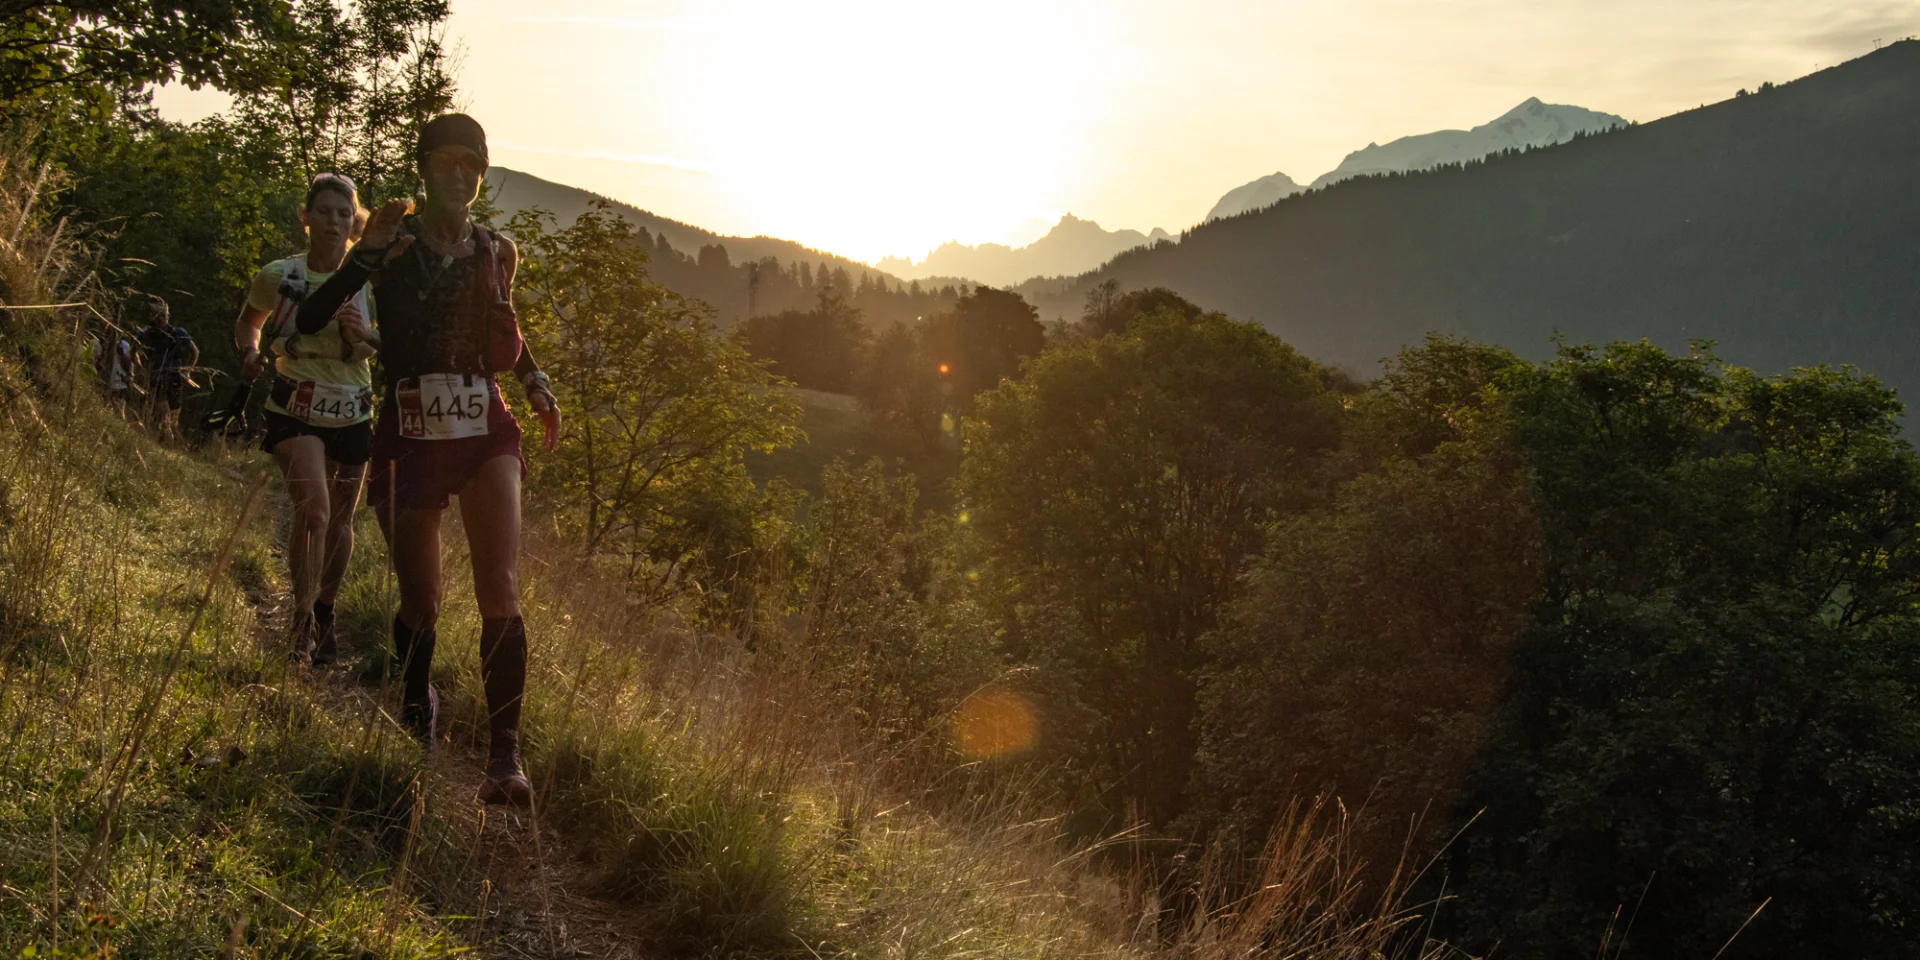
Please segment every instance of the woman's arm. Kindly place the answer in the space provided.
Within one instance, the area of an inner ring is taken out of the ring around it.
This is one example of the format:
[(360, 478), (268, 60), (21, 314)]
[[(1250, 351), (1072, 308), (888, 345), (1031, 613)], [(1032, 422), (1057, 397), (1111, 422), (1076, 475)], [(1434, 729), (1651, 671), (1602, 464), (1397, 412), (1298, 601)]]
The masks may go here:
[[(526, 391), (528, 403), (543, 422), (545, 450), (551, 451), (555, 449), (561, 430), (562, 418), (547, 375), (542, 372), (523, 336), (521, 350), (512, 370)], [(512, 285), (517, 268), (518, 249), (510, 237), (497, 234), (496, 254), (502, 271), (505, 297), (512, 297)]]
[(233, 340), (241, 359), (241, 379), (251, 382), (265, 370), (266, 362), (260, 353), (260, 338), (265, 319), (271, 315), (279, 297), (278, 289), (284, 278), (283, 272), (273, 264), (269, 264), (257, 272), (236, 320)]
[(295, 318), (297, 329), (304, 334), (313, 334), (324, 328), (344, 302), (365, 285), (374, 272), (396, 258), (410, 246), (414, 237), (400, 233), (408, 205), (405, 200), (395, 199), (389, 201), (370, 218), (362, 239), (335, 273), (302, 301)]
[(324, 328), (343, 304), (368, 281), (374, 270), (363, 262), (363, 257), (351, 256), (319, 288), (309, 292), (301, 302), (295, 317), (296, 328), (303, 334), (314, 334)]

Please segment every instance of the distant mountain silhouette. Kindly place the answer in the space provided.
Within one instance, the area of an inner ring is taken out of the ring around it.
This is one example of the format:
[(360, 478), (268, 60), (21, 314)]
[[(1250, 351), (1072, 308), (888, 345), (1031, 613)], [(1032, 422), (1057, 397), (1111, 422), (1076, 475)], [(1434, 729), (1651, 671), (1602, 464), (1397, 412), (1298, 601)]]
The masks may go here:
[[(740, 263), (774, 256), (784, 264), (806, 263), (848, 270), (858, 277), (860, 272), (874, 272), (874, 267), (840, 256), (809, 248), (796, 242), (762, 236), (750, 237), (723, 236), (708, 230), (667, 218), (618, 201), (610, 201), (630, 224), (648, 230), (653, 237), (664, 237), (674, 249), (691, 254), (704, 246), (719, 245), (727, 249), (731, 262)], [(492, 190), (492, 203), (503, 212), (502, 222), (518, 211), (538, 207), (554, 214), (560, 226), (570, 225), (599, 194), (496, 165), (487, 171), (485, 181)]]
[(1399, 138), (1385, 145), (1373, 144), (1349, 154), (1334, 170), (1325, 173), (1303, 189), (1284, 174), (1276, 173), (1229, 191), (1206, 216), (1208, 221), (1260, 209), (1293, 194), (1364, 175), (1425, 170), (1442, 165), (1479, 159), (1504, 150), (1535, 148), (1566, 142), (1578, 134), (1591, 133), (1628, 125), (1624, 118), (1575, 106), (1546, 104), (1533, 97), (1489, 123), (1465, 131), (1447, 130)]
[[(707, 303), (722, 324), (751, 316), (815, 308), (821, 294), (832, 288), (877, 329), (948, 309), (966, 292), (962, 284), (943, 278), (908, 284), (858, 262), (777, 238), (724, 236), (615, 201), (612, 208), (637, 229), (636, 240), (650, 254), (650, 275), (675, 293)], [(570, 226), (598, 195), (507, 168), (493, 167), (486, 173), (492, 201), (502, 223), (518, 212), (536, 207), (552, 214), (560, 227)]]
[(902, 258), (887, 257), (876, 264), (881, 271), (909, 280), (933, 277), (962, 277), (999, 288), (1037, 277), (1070, 276), (1092, 269), (1123, 251), (1172, 236), (1157, 228), (1147, 235), (1131, 229), (1108, 231), (1095, 222), (1078, 218), (1068, 213), (1044, 237), (1027, 246), (1018, 248), (992, 243), (970, 246), (952, 242), (942, 245), (917, 264)]
[(1126, 290), (1166, 285), (1206, 307), (1261, 323), (1313, 357), (1367, 373), (1384, 357), (1436, 330), (1506, 345), (1534, 358), (1550, 355), (1556, 332), (1577, 343), (1643, 338), (1679, 348), (1690, 338), (1712, 338), (1727, 361), (1776, 372), (1801, 364), (1852, 362), (1920, 399), (1920, 42), (1907, 41), (1790, 83), (1630, 128), (1430, 172), (1357, 178), (1282, 201), (1266, 210), (1204, 224), (1174, 242), (1123, 254), (1100, 270), (1071, 281), (1030, 283), (1019, 288), (1047, 319), (1078, 316), (1089, 285), (1114, 277)]
[(1223, 196), (1206, 216), (1205, 222), (1264, 208), (1287, 197), (1300, 193), (1305, 189), (1283, 172), (1276, 172), (1233, 189)]

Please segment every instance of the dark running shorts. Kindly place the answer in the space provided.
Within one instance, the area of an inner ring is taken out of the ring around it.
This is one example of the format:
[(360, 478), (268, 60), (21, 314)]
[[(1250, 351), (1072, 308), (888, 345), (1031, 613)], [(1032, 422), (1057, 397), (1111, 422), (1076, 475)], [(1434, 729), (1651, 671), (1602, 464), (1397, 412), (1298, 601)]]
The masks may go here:
[(149, 390), (152, 401), (157, 404), (163, 402), (173, 409), (180, 409), (185, 379), (184, 375), (176, 373), (161, 373), (153, 376), (149, 382)]
[(378, 412), (373, 433), (373, 465), (368, 482), (368, 500), (378, 509), (387, 509), (390, 498), (398, 509), (445, 508), (486, 461), (502, 456), (520, 458), (523, 480), (526, 473), (519, 425), (505, 404), (496, 386), (489, 391), (488, 434), (483, 436), (435, 440), (400, 437), (398, 430), (398, 412), (390, 391)]
[(281, 440), (303, 436), (314, 436), (322, 441), (326, 458), (342, 465), (357, 466), (366, 464), (371, 457), (373, 442), (373, 422), (367, 421), (341, 427), (327, 427), (315, 426), (290, 416), (269, 410), (264, 412), (267, 427), (261, 448), (270, 454)]

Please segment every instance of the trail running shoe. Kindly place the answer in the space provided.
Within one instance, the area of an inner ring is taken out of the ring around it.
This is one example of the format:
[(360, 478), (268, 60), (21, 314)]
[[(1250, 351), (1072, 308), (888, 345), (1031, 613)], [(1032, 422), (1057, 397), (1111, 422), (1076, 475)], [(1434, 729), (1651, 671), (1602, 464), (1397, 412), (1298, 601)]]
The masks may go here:
[(338, 647), (334, 619), (330, 618), (323, 620), (316, 619), (316, 640), (311, 651), (311, 661), (314, 666), (327, 666), (338, 660)]
[(517, 736), (510, 735), (502, 741), (496, 732), (496, 741), (492, 747), (486, 774), (478, 793), (478, 799), (488, 805), (508, 805), (520, 808), (531, 807), (533, 791), (530, 781), (524, 774), (517, 756)]
[(439, 702), (437, 691), (429, 685), (425, 703), (409, 703), (403, 704), (401, 715), (401, 724), (421, 742), (427, 751), (434, 750), (437, 740), (437, 717)]
[(308, 613), (296, 614), (291, 625), (291, 648), (288, 655), (295, 664), (304, 665), (312, 665), (317, 631), (312, 615)]

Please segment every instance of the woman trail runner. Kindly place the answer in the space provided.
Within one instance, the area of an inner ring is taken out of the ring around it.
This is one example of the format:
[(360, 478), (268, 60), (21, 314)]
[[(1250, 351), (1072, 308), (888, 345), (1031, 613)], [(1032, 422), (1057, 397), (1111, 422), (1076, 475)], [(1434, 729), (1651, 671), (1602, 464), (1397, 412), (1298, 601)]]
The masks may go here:
[(529, 648), (519, 605), (516, 567), (520, 532), (520, 491), (524, 474), (520, 428), (505, 404), (494, 374), (513, 371), (545, 428), (545, 446), (554, 448), (561, 420), (549, 383), (520, 338), (511, 293), (518, 252), (511, 240), (471, 221), (470, 211), (488, 162), (485, 135), (477, 121), (449, 113), (422, 126), (415, 158), (426, 187), (425, 208), (413, 218), (404, 200), (390, 200), (370, 219), (364, 240), (346, 264), (301, 305), (296, 320), (301, 331), (318, 331), (339, 304), (369, 276), (380, 304), (379, 325), (386, 390), (376, 422), (370, 496), (391, 545), (401, 598), (393, 626), (394, 654), (404, 674), (402, 721), (431, 749), (435, 742), (438, 698), (428, 680), (443, 589), (440, 556), (440, 520), (452, 497), (457, 496), (470, 550), (475, 596), (482, 618), (479, 656), (489, 715), (490, 757), (479, 797), (485, 802), (528, 805), (533, 791), (518, 761), (519, 719)]
[(312, 178), (300, 216), (310, 238), (307, 252), (266, 264), (257, 274), (236, 323), (235, 342), (242, 356), (242, 378), (251, 382), (269, 363), (260, 348), (263, 327), (269, 329), (274, 375), (265, 406), (267, 429), (262, 445), (280, 465), (294, 509), (287, 554), (294, 583), (293, 658), (321, 666), (338, 658), (333, 606), (355, 544), (352, 522), (372, 444), (372, 384), (369, 362), (375, 348), (363, 321), (375, 308), (362, 283), (317, 330), (303, 334), (292, 322), (301, 302), (338, 270), (363, 219), (352, 180), (326, 172)]

